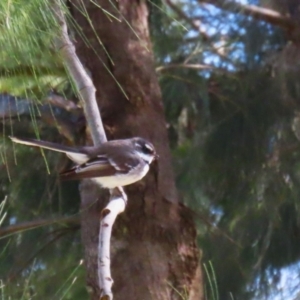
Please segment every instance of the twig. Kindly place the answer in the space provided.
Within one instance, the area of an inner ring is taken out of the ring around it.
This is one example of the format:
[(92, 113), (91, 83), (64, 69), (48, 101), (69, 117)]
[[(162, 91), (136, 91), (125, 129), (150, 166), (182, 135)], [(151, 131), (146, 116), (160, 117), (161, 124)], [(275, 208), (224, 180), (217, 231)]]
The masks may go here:
[(50, 219), (36, 220), (8, 226), (1, 228), (0, 229), (0, 239), (2, 239), (7, 237), (15, 233), (23, 232), (24, 231), (34, 229), (40, 227), (54, 224), (75, 225), (79, 225), (79, 217), (77, 216), (70, 216), (68, 217), (63, 217), (54, 219)]
[(198, 2), (202, 4), (205, 3), (211, 4), (219, 8), (230, 11), (236, 13), (240, 13), (249, 16), (253, 17), (255, 19), (267, 22), (273, 25), (278, 26), (288, 29), (297, 27), (297, 25), (292, 18), (281, 14), (274, 10), (257, 6), (251, 5), (242, 4), (235, 1), (213, 0), (198, 0)]
[(206, 41), (210, 40), (209, 34), (208, 36), (205, 31), (201, 28), (200, 23), (199, 21), (195, 21), (193, 20), (188, 16), (175, 4), (170, 0), (165, 0), (166, 4), (177, 14), (177, 16), (186, 21), (192, 28), (200, 33), (203, 40)]
[(53, 6), (60, 28), (59, 36), (55, 41), (55, 45), (57, 50), (61, 56), (64, 64), (74, 82), (78, 92), (80, 99), (84, 105), (84, 109), (87, 121), (89, 125), (94, 145), (99, 145), (107, 140), (96, 99), (96, 90), (92, 81), (78, 57), (75, 51), (75, 47), (70, 39), (67, 31), (67, 27), (64, 15), (62, 9), (62, 5), (60, 0), (54, 0)]
[[(207, 34), (205, 32), (201, 27), (200, 21), (198, 19), (197, 21), (192, 19), (187, 15), (175, 4), (170, 0), (165, 0), (167, 5), (182, 19), (186, 21), (192, 28), (200, 33), (202, 40), (206, 42), (210, 42), (211, 40), (210, 36)], [(228, 60), (227, 56), (222, 53), (219, 49), (215, 47), (211, 44), (211, 46), (212, 52), (213, 52), (218, 55), (225, 60), (229, 61)]]
[(78, 110), (79, 108), (77, 104), (76, 104), (72, 101), (67, 99), (61, 95), (54, 92), (55, 91), (50, 91), (44, 100), (48, 102), (52, 105), (62, 108), (67, 111)]
[[(63, 13), (61, 0), (54, 0), (53, 8), (60, 26), (60, 31), (59, 36), (56, 42), (56, 47), (60, 54), (68, 71), (76, 86), (80, 97), (84, 104), (84, 109), (87, 121), (91, 130), (92, 139), (95, 145), (99, 145), (104, 142), (107, 141), (95, 94), (96, 90), (93, 83), (76, 54), (74, 46), (68, 35), (66, 21)], [(113, 281), (110, 275), (110, 243), (112, 226), (118, 214), (122, 213), (125, 209), (127, 201), (127, 196), (121, 187), (112, 190), (110, 200), (106, 207), (102, 210), (100, 224), (98, 247), (98, 275), (99, 285), (101, 292), (100, 299), (112, 300), (113, 297), (111, 289)]]
[(64, 229), (62, 232), (62, 230), (58, 232), (53, 236), (53, 237), (37, 250), (33, 253), (27, 257), (25, 261), (21, 262), (18, 263), (18, 270), (8, 277), (8, 282), (10, 282), (16, 279), (16, 278), (23, 270), (27, 268), (31, 261), (34, 261), (38, 254), (42, 252), (47, 248), (53, 243), (62, 237), (66, 234), (66, 231)]
[(255, 271), (258, 271), (261, 267), (263, 261), (268, 250), (270, 245), (271, 239), (273, 233), (274, 225), (272, 220), (270, 220), (268, 226), (266, 234), (263, 240), (262, 245), (259, 256), (257, 260), (257, 261), (253, 267), (254, 272)]
[(166, 70), (180, 68), (192, 69), (197, 70), (207, 70), (214, 69), (214, 67), (209, 65), (199, 64), (187, 64), (181, 63), (183, 64), (178, 63), (180, 64), (169, 64), (157, 67), (156, 70), (156, 72), (162, 72)]

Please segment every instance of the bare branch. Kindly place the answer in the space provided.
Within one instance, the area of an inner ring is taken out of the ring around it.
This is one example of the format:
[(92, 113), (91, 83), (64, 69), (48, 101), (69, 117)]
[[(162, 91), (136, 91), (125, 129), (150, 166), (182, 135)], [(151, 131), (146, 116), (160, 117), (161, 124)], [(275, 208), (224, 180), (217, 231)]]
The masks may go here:
[(40, 227), (45, 226), (56, 224), (71, 225), (80, 225), (80, 220), (78, 216), (70, 216), (68, 217), (63, 217), (54, 219), (44, 220), (46, 219), (40, 220), (36, 220), (22, 223), (8, 226), (6, 227), (0, 228), (0, 238), (5, 238), (13, 234)]
[(3, 118), (1, 123), (5, 124), (5, 119), (7, 118), (11, 119), (22, 116), (32, 117), (32, 110), (38, 110), (37, 118), (39, 118), (48, 125), (54, 127), (65, 137), (70, 141), (76, 140), (75, 136), (85, 120), (81, 121), (83, 114), (82, 109), (73, 102), (59, 95), (52, 92), (43, 101), (49, 103), (41, 104), (37, 104), (34, 100), (18, 97), (4, 93), (0, 93), (0, 118)]
[(269, 248), (271, 242), (271, 238), (274, 230), (274, 225), (273, 221), (270, 220), (268, 226), (267, 231), (264, 238), (263, 239), (262, 246), (257, 261), (253, 267), (254, 272), (255, 271), (258, 271), (261, 267), (263, 261)]
[(182, 19), (186, 21), (192, 28), (200, 33), (203, 40), (206, 41), (210, 39), (210, 38), (206, 33), (206, 32), (202, 30), (200, 25), (200, 21), (195, 21), (190, 18), (175, 4), (170, 0), (165, 0), (167, 5)]
[[(57, 17), (60, 27), (60, 32), (59, 37), (56, 42), (56, 47), (62, 57), (66, 67), (77, 88), (80, 98), (84, 104), (85, 115), (90, 128), (93, 141), (95, 145), (99, 145), (107, 140), (96, 99), (95, 94), (96, 90), (91, 79), (88, 75), (82, 64), (76, 54), (74, 46), (68, 35), (66, 21), (63, 13), (61, 0), (55, 0), (53, 6), (54, 11)], [(113, 297), (111, 289), (113, 281), (111, 278), (110, 263), (110, 249), (111, 229), (118, 214), (122, 213), (125, 209), (127, 201), (127, 196), (121, 187), (111, 191), (110, 201), (103, 210), (101, 215), (99, 236), (98, 245), (98, 274), (99, 285), (101, 292), (100, 299), (112, 300)]]
[(38, 255), (38, 254), (42, 252), (47, 248), (53, 243), (65, 235), (68, 232), (64, 229), (62, 229), (59, 231), (54, 233), (53, 231), (52, 235), (53, 237), (49, 240), (46, 243), (33, 253), (32, 253), (27, 257), (25, 261), (18, 264), (18, 271), (12, 274), (8, 277), (8, 282), (14, 281), (22, 272)]
[(56, 93), (53, 91), (50, 91), (45, 99), (45, 101), (49, 102), (51, 104), (64, 109), (67, 111), (70, 111), (79, 109), (79, 106), (72, 101), (71, 101), (67, 99), (61, 95)]
[(245, 15), (253, 17), (255, 19), (267, 22), (273, 25), (282, 27), (286, 29), (292, 29), (298, 26), (290, 17), (282, 15), (278, 12), (271, 9), (259, 7), (258, 6), (241, 4), (234, 1), (212, 0), (198, 0), (198, 2), (202, 4), (205, 3), (211, 4), (219, 8), (230, 11), (236, 13), (240, 13)]
[(171, 64), (160, 66), (156, 68), (156, 72), (162, 72), (170, 69), (183, 68), (197, 70), (207, 70), (214, 69), (214, 67), (209, 65), (199, 64), (187, 64), (181, 63), (183, 64)]
[(84, 106), (85, 115), (90, 128), (94, 145), (99, 145), (107, 140), (96, 99), (96, 90), (92, 81), (75, 52), (75, 48), (68, 35), (66, 21), (62, 9), (62, 4), (60, 0), (53, 1), (53, 8), (57, 18), (60, 28), (59, 35), (55, 42), (55, 45), (57, 50), (61, 56), (64, 64), (75, 83), (79, 96)]
[[(118, 215), (124, 211), (126, 207), (126, 203), (123, 198), (119, 196), (111, 200), (106, 207), (102, 210), (101, 215), (102, 220), (100, 225), (101, 227), (100, 229), (98, 249), (99, 256), (98, 257), (98, 274), (100, 283), (100, 287), (102, 287), (101, 296), (108, 296), (110, 300), (113, 298), (111, 289), (113, 282), (110, 269), (106, 267), (110, 265), (110, 244), (106, 243), (107, 240), (110, 240), (111, 235), (112, 227)], [(123, 203), (123, 206), (119, 204)]]
[[(202, 29), (200, 25), (201, 24), (199, 20), (194, 20), (192, 19), (188, 16), (175, 4), (170, 0), (165, 0), (167, 5), (181, 18), (187, 22), (192, 28), (200, 33), (202, 40), (206, 42), (210, 42), (211, 41), (211, 37), (205, 33)], [(221, 51), (217, 48), (213, 46), (212, 41), (211, 44), (211, 51), (216, 54), (220, 56), (222, 58), (227, 61), (230, 61), (230, 63), (232, 63), (227, 56)]]

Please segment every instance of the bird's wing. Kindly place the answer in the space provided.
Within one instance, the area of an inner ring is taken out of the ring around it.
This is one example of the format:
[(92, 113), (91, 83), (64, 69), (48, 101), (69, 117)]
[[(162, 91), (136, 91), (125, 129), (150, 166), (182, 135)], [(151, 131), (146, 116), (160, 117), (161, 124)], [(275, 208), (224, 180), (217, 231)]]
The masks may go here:
[(127, 158), (125, 163), (120, 163), (120, 161), (113, 160), (112, 158), (108, 158), (104, 155), (99, 155), (89, 160), (85, 163), (81, 165), (73, 167), (73, 168), (60, 173), (61, 179), (66, 180), (72, 180), (88, 178), (103, 177), (122, 175), (127, 173), (138, 164), (138, 161), (134, 160), (134, 158)]

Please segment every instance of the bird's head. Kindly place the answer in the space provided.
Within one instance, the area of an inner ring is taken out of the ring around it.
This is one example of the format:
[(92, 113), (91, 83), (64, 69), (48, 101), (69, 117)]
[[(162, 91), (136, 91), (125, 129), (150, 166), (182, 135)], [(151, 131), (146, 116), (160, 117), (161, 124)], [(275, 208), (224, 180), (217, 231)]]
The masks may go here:
[(155, 148), (154, 148), (153, 144), (146, 140), (142, 138), (137, 137), (132, 140), (133, 144), (136, 154), (149, 164), (151, 164), (151, 162), (159, 157), (156, 152)]

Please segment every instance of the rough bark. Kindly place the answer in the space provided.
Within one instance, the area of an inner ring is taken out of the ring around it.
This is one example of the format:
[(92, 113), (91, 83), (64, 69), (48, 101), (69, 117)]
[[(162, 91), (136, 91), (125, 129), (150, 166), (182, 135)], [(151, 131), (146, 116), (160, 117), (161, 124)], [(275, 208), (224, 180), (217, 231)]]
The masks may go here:
[[(196, 230), (189, 211), (179, 204), (175, 186), (161, 95), (155, 72), (147, 23), (148, 11), (144, 1), (132, 0), (119, 0), (118, 2), (102, 0), (97, 1), (102, 10), (90, 1), (72, 1), (71, 12), (90, 44), (89, 48), (79, 37), (76, 37), (76, 48), (81, 60), (90, 72), (97, 90), (97, 100), (100, 107), (108, 139), (141, 136), (153, 142), (160, 156), (159, 162), (153, 165), (149, 173), (144, 180), (126, 188), (129, 201), (127, 210), (116, 222), (113, 233), (114, 239), (112, 246), (112, 273), (114, 281), (114, 299), (181, 299), (176, 290), (189, 294), (189, 299), (203, 299), (199, 253), (196, 246)], [(83, 182), (81, 186), (82, 210), (82, 238), (85, 249), (85, 260), (87, 271), (87, 283), (93, 299), (99, 299), (99, 289), (97, 285), (97, 245), (100, 210), (107, 198), (105, 191), (100, 191), (90, 182)], [(104, 9), (119, 18), (121, 23), (105, 14)], [(89, 20), (78, 10), (86, 11), (93, 26), (90, 26)]]

